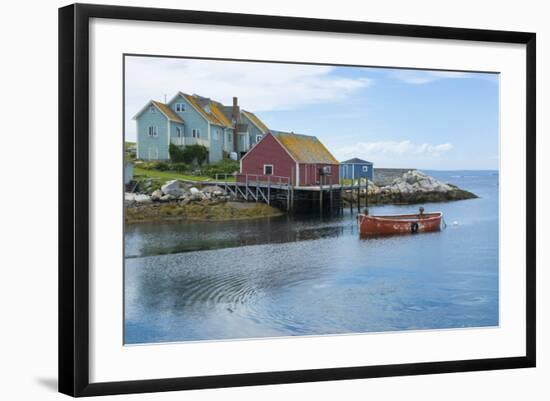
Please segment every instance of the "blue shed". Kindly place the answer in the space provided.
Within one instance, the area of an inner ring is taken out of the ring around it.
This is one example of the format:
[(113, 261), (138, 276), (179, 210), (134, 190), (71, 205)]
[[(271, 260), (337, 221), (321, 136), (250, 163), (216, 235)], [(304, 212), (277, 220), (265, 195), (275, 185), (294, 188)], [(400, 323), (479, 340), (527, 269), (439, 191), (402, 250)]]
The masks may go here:
[(363, 160), (358, 158), (353, 158), (349, 160), (340, 163), (340, 179), (348, 179), (355, 180), (361, 178), (367, 178), (371, 181), (373, 181), (373, 163), (368, 161)]

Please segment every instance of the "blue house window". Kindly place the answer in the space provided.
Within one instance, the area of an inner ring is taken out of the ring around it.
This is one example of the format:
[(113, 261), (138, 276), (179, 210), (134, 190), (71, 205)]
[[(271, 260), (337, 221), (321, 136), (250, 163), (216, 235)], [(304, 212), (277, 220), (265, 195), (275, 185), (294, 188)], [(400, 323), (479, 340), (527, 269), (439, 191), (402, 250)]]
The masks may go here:
[(176, 112), (185, 112), (185, 104), (183, 103), (177, 103), (176, 106)]
[(149, 126), (148, 129), (148, 136), (153, 137), (157, 137), (158, 135), (157, 127), (155, 126)]
[(364, 165), (366, 166), (362, 166), (362, 171), (364, 172), (368, 172), (369, 168), (368, 170), (368, 166)]
[(192, 137), (195, 138), (200, 138), (200, 130), (198, 129), (193, 129), (192, 132)]
[(180, 127), (176, 127), (176, 134), (178, 138), (181, 137), (181, 129)]
[(150, 112), (152, 113), (156, 113), (156, 108), (153, 106), (150, 107)]
[(263, 136), (261, 135), (256, 135), (256, 143), (257, 143), (261, 140)]

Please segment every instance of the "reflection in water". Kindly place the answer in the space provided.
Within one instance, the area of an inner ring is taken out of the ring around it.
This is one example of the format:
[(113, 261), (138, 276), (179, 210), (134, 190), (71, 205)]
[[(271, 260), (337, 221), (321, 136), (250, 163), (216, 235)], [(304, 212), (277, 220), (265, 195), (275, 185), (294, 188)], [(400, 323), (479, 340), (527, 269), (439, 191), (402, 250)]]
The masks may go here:
[(339, 236), (347, 229), (352, 232), (355, 228), (351, 220), (338, 218), (330, 220), (321, 221), (317, 218), (305, 219), (294, 219), (288, 216), (279, 216), (274, 218), (216, 222), (187, 222), (151, 223), (141, 224), (129, 227), (127, 235), (126, 258), (175, 253), (274, 243), (282, 243), (300, 241)]
[[(438, 328), (493, 326), (498, 324), (498, 219), (497, 176), (483, 175), (480, 179), (470, 177), (446, 179), (484, 196), (480, 199), (425, 206), (427, 210), (442, 210), (449, 221), (458, 221), (459, 225), (437, 233), (381, 238), (359, 239), (354, 217), (347, 212), (341, 217), (320, 221), (314, 218), (291, 219), (287, 216), (265, 220), (209, 223), (177, 223), (128, 226), (126, 236), (125, 297), (125, 343), (222, 339)], [(387, 206), (370, 209), (376, 214), (410, 211), (411, 207)]]

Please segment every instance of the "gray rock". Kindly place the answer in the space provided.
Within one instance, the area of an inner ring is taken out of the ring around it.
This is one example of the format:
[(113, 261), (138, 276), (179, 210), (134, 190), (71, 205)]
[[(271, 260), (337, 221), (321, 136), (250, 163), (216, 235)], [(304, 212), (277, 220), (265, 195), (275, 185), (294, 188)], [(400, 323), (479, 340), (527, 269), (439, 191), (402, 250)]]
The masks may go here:
[(168, 202), (176, 199), (176, 197), (170, 194), (166, 194), (159, 198), (159, 200), (162, 202)]
[(202, 194), (199, 192), (195, 193), (193, 193), (189, 196), (189, 200), (192, 201), (199, 201), (203, 199)]
[(160, 200), (163, 195), (164, 195), (162, 191), (160, 190), (155, 190), (151, 195), (151, 197), (153, 201), (157, 201)]
[(197, 188), (193, 187), (190, 188), (190, 193), (193, 195), (200, 193), (200, 192)]
[(166, 194), (170, 195), (174, 197), (179, 197), (185, 194), (186, 193), (186, 189), (185, 185), (178, 180), (173, 180), (166, 182), (161, 188), (162, 192), (166, 195)]
[(152, 200), (150, 196), (149, 195), (141, 194), (136, 194), (134, 198), (135, 203), (140, 204), (145, 204), (152, 203)]
[(219, 194), (223, 194), (224, 192), (224, 190), (220, 187), (215, 185), (213, 186), (208, 186), (203, 188), (202, 191), (204, 193)]

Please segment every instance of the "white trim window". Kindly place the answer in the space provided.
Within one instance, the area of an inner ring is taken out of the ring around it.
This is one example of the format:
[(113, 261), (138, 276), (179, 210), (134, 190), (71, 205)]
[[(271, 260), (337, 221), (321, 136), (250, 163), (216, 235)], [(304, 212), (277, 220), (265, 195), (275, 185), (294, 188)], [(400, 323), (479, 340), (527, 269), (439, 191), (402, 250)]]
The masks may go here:
[(259, 143), (263, 137), (263, 135), (256, 135), (256, 143)]
[(367, 173), (369, 170), (369, 166), (367, 165), (363, 165), (362, 167), (362, 171)]
[(148, 136), (151, 137), (158, 137), (158, 130), (156, 126), (149, 126), (148, 129)]
[(176, 112), (185, 112), (185, 103), (176, 103), (175, 108), (176, 108)]
[(274, 169), (272, 164), (264, 164), (263, 169), (263, 171), (264, 175), (273, 175)]
[(156, 111), (157, 111), (155, 106), (151, 105), (150, 108), (150, 112), (152, 113), (156, 113)]
[(181, 129), (180, 127), (176, 127), (176, 136), (179, 138), (181, 138), (182, 134), (181, 136), (182, 132), (181, 134)]
[(200, 129), (192, 129), (192, 137), (195, 138), (200, 138)]

